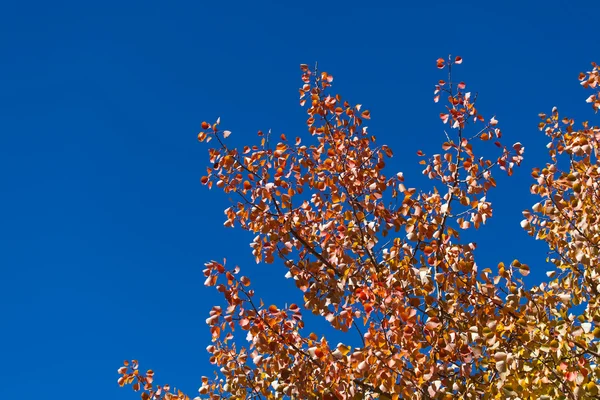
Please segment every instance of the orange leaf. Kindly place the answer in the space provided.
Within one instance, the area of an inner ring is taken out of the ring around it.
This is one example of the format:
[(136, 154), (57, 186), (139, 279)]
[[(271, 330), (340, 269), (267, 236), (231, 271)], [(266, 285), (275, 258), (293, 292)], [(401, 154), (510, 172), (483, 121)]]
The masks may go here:
[(246, 287), (250, 285), (250, 279), (244, 276), (243, 275), (240, 279), (241, 283), (245, 286), (246, 286)]

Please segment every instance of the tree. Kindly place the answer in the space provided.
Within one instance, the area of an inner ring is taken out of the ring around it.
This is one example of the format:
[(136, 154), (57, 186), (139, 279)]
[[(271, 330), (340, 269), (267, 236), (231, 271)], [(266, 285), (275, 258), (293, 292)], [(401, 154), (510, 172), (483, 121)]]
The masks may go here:
[[(487, 194), (496, 188), (495, 174), (503, 171), (510, 176), (523, 157), (524, 147), (519, 143), (507, 147), (500, 143), (502, 133), (495, 118), (484, 118), (476, 107), (476, 97), (452, 80), (452, 70), (463, 61), (460, 57), (437, 60), (437, 67), (448, 71), (448, 81), (438, 81), (433, 101), (448, 100), (440, 117), (448, 132), (440, 153), (429, 157), (421, 152), (424, 174), (432, 180), (433, 189), (428, 191), (405, 187), (402, 173), (386, 177), (383, 167), (393, 151), (386, 145), (379, 146), (363, 125), (371, 113), (330, 93), (333, 76), (302, 65), (301, 105), (308, 107), (308, 137), (288, 140), (283, 134), (272, 149), (273, 137), (260, 133), (262, 144), (237, 150), (225, 145), (230, 132), (221, 129), (219, 119), (213, 125), (203, 121), (199, 141), (217, 143), (209, 152), (210, 164), (201, 183), (236, 195), (239, 200), (226, 210), (226, 227), (240, 227), (257, 235), (251, 244), (256, 262), (272, 263), (279, 257), (304, 296), (304, 305), (266, 306), (258, 300), (248, 278), (216, 261), (206, 262), (205, 285), (214, 287), (225, 299), (224, 307), (214, 306), (207, 321), (212, 333), (209, 360), (221, 370), (214, 380), (203, 376), (200, 393), (203, 398), (392, 399), (515, 398), (598, 398), (600, 343), (600, 163), (598, 159), (600, 129), (585, 122), (577, 129), (572, 118), (561, 117), (555, 107), (549, 115), (541, 114), (539, 127), (549, 139), (546, 167), (533, 169), (531, 192), (540, 197), (520, 225), (532, 236), (549, 244), (549, 260), (555, 267), (544, 283), (527, 289), (520, 276), (528, 274), (530, 267), (517, 261), (479, 270), (475, 260), (475, 244), (461, 239), (462, 231), (479, 229), (493, 213)], [(140, 373), (136, 360), (121, 367), (119, 384), (131, 384), (146, 399), (188, 399), (183, 393), (153, 384), (153, 372)], [(303, 310), (320, 315), (334, 328), (360, 338), (361, 346), (354, 347), (303, 332)], [(578, 76), (582, 86), (595, 92), (587, 100), (597, 112), (600, 107), (600, 73), (596, 63), (591, 71)], [(234, 341), (233, 329), (245, 331), (250, 345), (241, 348)]]

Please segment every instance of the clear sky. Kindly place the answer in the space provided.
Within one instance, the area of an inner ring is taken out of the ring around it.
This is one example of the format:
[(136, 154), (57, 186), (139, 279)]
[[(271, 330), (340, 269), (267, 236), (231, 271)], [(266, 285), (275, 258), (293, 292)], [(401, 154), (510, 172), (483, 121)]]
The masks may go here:
[(536, 283), (544, 276), (545, 247), (529, 238), (519, 227), (520, 211), (537, 201), (528, 194), (531, 167), (544, 163), (544, 136), (536, 130), (537, 113), (557, 106), (568, 115), (597, 122), (576, 77), (600, 58), (597, 19), (600, 1), (541, 1), (299, 2), (277, 1), (107, 1), (5, 1), (0, 8), (0, 271), (0, 397), (7, 399), (138, 399), (130, 388), (118, 389), (116, 371), (123, 359), (138, 358), (143, 369), (154, 368), (157, 382), (175, 384), (195, 397), (201, 375), (212, 374), (205, 349), (210, 339), (205, 322), (211, 305), (220, 301), (212, 288), (203, 288), (202, 266), (205, 261), (226, 257), (252, 278), (267, 304), (298, 300), (300, 296), (284, 278), (284, 267), (255, 265), (248, 245), (251, 235), (222, 228), (228, 198), (199, 184), (206, 162), (206, 146), (195, 141), (201, 121), (222, 118), (222, 126), (232, 131), (232, 144), (252, 143), (259, 129), (296, 136), (305, 133), (305, 113), (298, 105), (299, 64), (319, 62), (319, 68), (335, 75), (334, 90), (371, 110), (370, 132), (396, 150), (390, 172), (404, 171), (409, 185), (421, 183), (415, 150), (443, 142), (443, 128), (438, 117), (441, 107), (432, 102), (433, 84), (442, 77), (434, 61), (452, 52), (465, 58), (457, 77), (479, 94), (481, 112), (498, 117), (508, 142), (521, 141), (526, 147), (526, 161), (511, 180), (499, 179), (500, 188), (491, 195), (497, 214), (478, 236), (480, 267), (518, 258), (532, 266), (529, 282)]

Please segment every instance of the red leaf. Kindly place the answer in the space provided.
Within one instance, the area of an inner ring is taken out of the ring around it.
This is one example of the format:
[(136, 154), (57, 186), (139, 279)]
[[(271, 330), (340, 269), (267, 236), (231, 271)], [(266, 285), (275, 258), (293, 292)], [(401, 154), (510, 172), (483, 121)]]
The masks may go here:
[(454, 63), (457, 64), (461, 64), (463, 60), (461, 56), (456, 56)]

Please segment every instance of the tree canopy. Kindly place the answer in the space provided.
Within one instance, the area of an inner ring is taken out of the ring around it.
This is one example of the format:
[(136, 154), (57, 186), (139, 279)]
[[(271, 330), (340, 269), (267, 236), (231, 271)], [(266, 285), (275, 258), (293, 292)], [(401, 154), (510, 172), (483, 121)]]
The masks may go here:
[[(522, 229), (548, 245), (548, 260), (555, 266), (544, 283), (528, 288), (521, 278), (531, 269), (517, 260), (481, 269), (476, 262), (475, 243), (462, 239), (465, 231), (480, 229), (494, 213), (488, 192), (501, 190), (494, 177), (503, 172), (510, 176), (523, 159), (524, 145), (504, 145), (500, 126), (496, 118), (482, 115), (477, 107), (477, 96), (466, 90), (466, 83), (453, 81), (453, 72), (462, 62), (461, 56), (436, 60), (444, 78), (435, 84), (434, 101), (440, 105), (439, 117), (445, 132), (438, 155), (419, 152), (424, 175), (432, 181), (432, 189), (412, 188), (401, 173), (386, 175), (393, 149), (378, 142), (364, 124), (372, 115), (359, 104), (353, 105), (332, 92), (333, 75), (302, 65), (301, 105), (306, 108), (308, 134), (294, 139), (259, 132), (259, 143), (238, 149), (227, 146), (228, 131), (221, 128), (220, 121), (202, 123), (199, 142), (210, 143), (208, 167), (200, 182), (236, 196), (236, 201), (226, 211), (226, 227), (247, 230), (256, 235), (251, 245), (256, 262), (269, 264), (279, 260), (304, 296), (304, 304), (265, 305), (239, 269), (213, 260), (204, 265), (205, 285), (214, 287), (224, 301), (213, 307), (207, 320), (213, 340), (207, 348), (211, 361), (218, 369), (214, 377), (203, 377), (199, 398), (266, 399), (442, 399), (465, 398), (563, 399), (599, 398), (600, 374), (597, 364), (600, 353), (600, 165), (598, 158), (600, 128), (560, 115), (556, 108), (540, 115), (539, 129), (548, 137), (548, 160), (532, 172), (531, 193), (540, 199), (523, 214)], [(120, 368), (119, 385), (131, 384), (146, 399), (189, 399), (168, 385), (156, 386), (152, 370), (143, 373), (135, 360)], [(303, 312), (319, 315), (334, 328), (360, 339), (360, 346), (332, 342), (304, 329)], [(581, 85), (592, 92), (587, 101), (596, 113), (600, 107), (600, 70), (594, 62), (590, 71), (579, 75)], [(236, 343), (234, 330), (246, 334), (247, 343)], [(482, 230), (480, 234), (494, 235), (494, 231)]]

